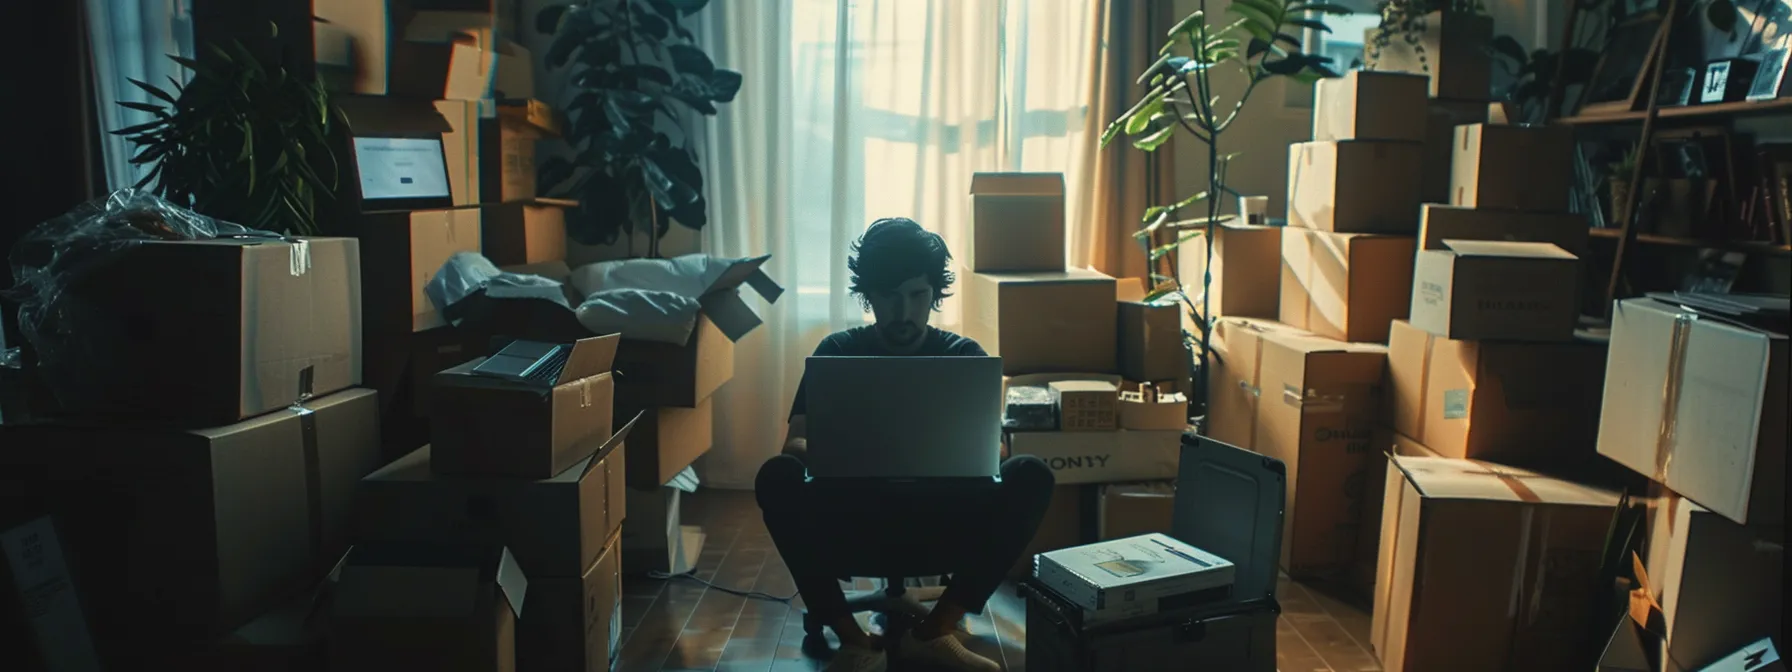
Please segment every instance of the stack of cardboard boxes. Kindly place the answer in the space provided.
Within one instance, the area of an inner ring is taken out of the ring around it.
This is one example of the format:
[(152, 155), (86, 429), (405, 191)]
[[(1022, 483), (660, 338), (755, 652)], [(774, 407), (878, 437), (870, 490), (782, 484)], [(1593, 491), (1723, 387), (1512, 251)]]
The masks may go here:
[[(355, 500), (355, 548), (345, 560), (333, 600), (333, 662), (351, 669), (385, 669), (396, 660), (480, 660), (480, 669), (559, 670), (578, 672), (608, 669), (619, 641), (620, 531), (624, 517), (625, 439), (634, 423), (613, 432), (614, 379), (610, 370), (620, 337), (606, 336), (565, 343), (514, 342), (490, 358), (476, 358), (433, 377), (433, 441), (363, 479)], [(442, 601), (446, 594), (479, 595), (479, 600)]]

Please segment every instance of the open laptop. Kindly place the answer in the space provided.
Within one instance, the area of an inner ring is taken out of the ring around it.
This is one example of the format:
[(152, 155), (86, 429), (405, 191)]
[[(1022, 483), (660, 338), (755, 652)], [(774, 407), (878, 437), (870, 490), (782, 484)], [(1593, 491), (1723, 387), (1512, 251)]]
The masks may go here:
[(999, 474), (1003, 383), (1001, 358), (995, 357), (808, 357), (806, 364), (807, 467), (812, 478), (882, 478), (886, 479), (993, 478)]

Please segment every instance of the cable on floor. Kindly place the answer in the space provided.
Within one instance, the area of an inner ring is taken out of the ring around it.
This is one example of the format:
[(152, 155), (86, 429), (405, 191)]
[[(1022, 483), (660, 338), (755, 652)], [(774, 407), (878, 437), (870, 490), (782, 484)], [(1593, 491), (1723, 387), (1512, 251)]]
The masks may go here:
[(660, 580), (684, 579), (696, 582), (709, 588), (731, 594), (748, 598), (788, 604), (795, 600), (796, 595), (785, 597), (773, 595), (759, 591), (734, 589), (719, 585), (696, 576), (693, 569), (682, 573), (672, 574), (661, 572), (648, 572), (647, 577)]

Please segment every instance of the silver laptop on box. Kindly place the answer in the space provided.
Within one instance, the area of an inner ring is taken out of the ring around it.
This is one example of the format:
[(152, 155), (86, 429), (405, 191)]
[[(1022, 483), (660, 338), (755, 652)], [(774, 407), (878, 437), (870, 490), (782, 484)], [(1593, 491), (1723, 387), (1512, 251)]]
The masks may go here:
[(999, 474), (1003, 377), (1000, 357), (809, 357), (805, 375), (808, 454), (804, 458), (812, 478), (887, 478), (892, 479), (993, 478)]

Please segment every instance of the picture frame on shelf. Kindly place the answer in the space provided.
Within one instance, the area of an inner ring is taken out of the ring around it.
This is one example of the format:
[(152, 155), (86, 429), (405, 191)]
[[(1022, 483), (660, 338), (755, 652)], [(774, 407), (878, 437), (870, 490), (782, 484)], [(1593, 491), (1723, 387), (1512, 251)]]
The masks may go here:
[(1663, 71), (1661, 86), (1657, 88), (1659, 105), (1665, 107), (1678, 107), (1690, 105), (1699, 79), (1699, 71), (1693, 68), (1672, 68)]
[(1773, 100), (1780, 97), (1789, 63), (1789, 57), (1792, 57), (1792, 35), (1781, 39), (1778, 45), (1762, 54), (1760, 63), (1746, 95), (1746, 100), (1758, 102)]

